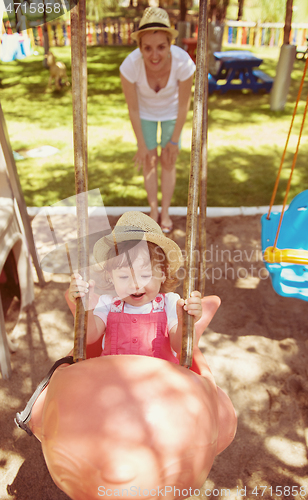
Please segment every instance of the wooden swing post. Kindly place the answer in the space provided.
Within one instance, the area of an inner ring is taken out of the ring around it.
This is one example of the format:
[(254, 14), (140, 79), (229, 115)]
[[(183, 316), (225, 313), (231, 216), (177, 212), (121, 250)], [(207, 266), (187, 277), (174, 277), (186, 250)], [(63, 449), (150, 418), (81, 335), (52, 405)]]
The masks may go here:
[[(207, 146), (202, 144), (206, 133), (207, 126), (204, 126), (204, 117), (207, 113), (207, 28), (207, 0), (200, 0), (199, 9), (199, 18), (197, 48), (196, 71), (193, 116), (191, 160), (187, 215), (185, 252), (186, 256), (185, 265), (185, 275), (183, 289), (184, 300), (189, 298), (196, 286), (197, 270), (198, 263), (196, 254), (198, 225), (198, 205), (199, 193), (201, 197), (201, 207), (206, 203), (205, 190), (204, 186), (199, 190), (200, 181), (206, 182), (206, 165), (201, 167), (202, 159), (206, 159), (206, 153), (203, 147)], [(181, 356), (180, 364), (185, 367), (190, 368), (192, 364), (194, 331), (194, 318), (186, 313), (184, 313), (183, 322), (183, 332)], [(205, 239), (205, 235), (202, 231), (202, 243)]]
[[(87, 64), (86, 41), (86, 4), (85, 0), (79, 0), (77, 5), (71, 0), (71, 57), (72, 81), (73, 125), (74, 151), (75, 181), (77, 224), (78, 252), (78, 271), (85, 281), (89, 281), (88, 220), (88, 212), (87, 191), (88, 187), (87, 176)], [(76, 304), (75, 327), (74, 348), (73, 357), (75, 362), (86, 359), (86, 342), (88, 315), (87, 308), (83, 303), (81, 298), (77, 298)]]
[[(201, 156), (200, 181), (199, 206), (199, 266), (198, 289), (200, 291), (202, 298), (205, 294), (206, 259), (205, 255), (206, 247), (206, 220), (207, 198), (207, 162), (208, 140), (208, 69), (209, 65), (208, 48), (208, 31), (207, 14), (206, 14), (205, 23), (204, 43), (205, 47), (203, 56), (204, 58), (204, 65), (203, 69), (204, 75), (204, 101), (202, 123), (202, 133)], [(207, 5), (206, 7), (206, 13), (207, 13)]]

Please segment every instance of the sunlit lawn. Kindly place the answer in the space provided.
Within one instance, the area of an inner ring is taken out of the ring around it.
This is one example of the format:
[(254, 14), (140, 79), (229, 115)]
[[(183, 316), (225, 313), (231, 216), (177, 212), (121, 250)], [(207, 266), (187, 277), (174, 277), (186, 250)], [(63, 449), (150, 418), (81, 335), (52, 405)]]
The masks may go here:
[[(302, 62), (296, 60), (292, 76), (292, 84), (284, 112), (271, 112), (269, 105), (269, 94), (264, 93), (254, 94), (249, 91), (245, 93), (235, 91), (223, 95), (216, 93), (209, 97), (208, 206), (243, 206), (268, 205), (290, 124), (300, 80), (304, 67)], [(13, 149), (26, 158), (16, 163), (27, 205), (32, 206), (49, 205), (74, 194), (74, 181), (71, 88), (67, 88), (62, 92), (45, 92), (49, 74), (42, 64), (42, 48), (37, 55), (9, 63), (0, 63), (0, 77), (2, 81), (0, 97)], [(119, 65), (131, 49), (127, 47), (89, 47), (88, 52), (88, 131), (89, 153), (89, 189), (100, 188), (105, 206), (147, 206), (147, 200), (142, 176), (133, 165), (133, 159), (136, 149), (135, 141), (120, 84)], [(177, 183), (172, 205), (185, 207), (187, 199), (190, 159), (192, 112), (192, 106), (183, 133), (182, 150), (177, 163)], [(302, 139), (291, 191), (290, 198), (308, 187), (307, 157), (308, 151), (307, 126)], [(283, 175), (276, 202), (282, 203), (288, 174), (296, 144), (308, 86), (306, 81), (300, 103)], [(279, 53), (277, 48), (251, 49), (265, 60), (261, 68), (274, 77)], [(60, 152), (47, 158), (31, 159), (25, 157), (26, 151), (43, 145), (49, 145), (58, 148)], [(66, 63), (70, 79), (70, 49), (65, 47), (52, 49), (58, 59)]]

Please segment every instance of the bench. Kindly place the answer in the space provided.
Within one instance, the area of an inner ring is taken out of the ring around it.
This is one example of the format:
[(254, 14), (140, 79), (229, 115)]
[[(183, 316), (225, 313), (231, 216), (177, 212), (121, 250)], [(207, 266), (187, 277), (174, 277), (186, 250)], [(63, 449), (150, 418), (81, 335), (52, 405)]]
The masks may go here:
[[(305, 60), (308, 56), (308, 46), (304, 46), (304, 45), (302, 46), (297, 46), (296, 54), (296, 58), (299, 60)], [(308, 36), (306, 39), (308, 44)]]
[(308, 48), (302, 47), (304, 48), (300, 48), (298, 47), (296, 51), (296, 58), (299, 60), (305, 60), (308, 56)]
[(262, 71), (263, 70), (256, 69), (252, 71), (253, 76), (257, 79), (256, 87), (256, 91), (260, 89), (265, 89), (269, 93), (271, 89), (274, 81), (274, 79), (267, 74)]
[(213, 93), (218, 87), (216, 80), (209, 72), (208, 75), (208, 90), (209, 94)]

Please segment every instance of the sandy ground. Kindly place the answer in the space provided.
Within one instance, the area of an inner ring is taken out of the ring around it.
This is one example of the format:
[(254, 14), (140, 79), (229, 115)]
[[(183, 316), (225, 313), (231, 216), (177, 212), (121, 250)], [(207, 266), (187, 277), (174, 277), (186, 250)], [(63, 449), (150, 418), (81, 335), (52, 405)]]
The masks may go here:
[[(229, 394), (238, 414), (238, 429), (234, 442), (217, 458), (201, 493), (209, 498), (288, 499), (308, 497), (308, 464), (305, 431), (308, 439), (308, 396), (307, 367), (308, 354), (307, 331), (308, 322), (307, 303), (297, 299), (280, 297), (274, 292), (260, 257), (260, 217), (208, 218), (207, 225), (207, 295), (216, 294), (222, 299), (222, 305), (201, 339), (201, 346), (218, 384)], [(0, 468), (0, 498), (24, 500), (63, 500), (69, 498), (55, 486), (46, 467), (39, 442), (16, 427), (13, 420), (16, 412), (22, 410), (29, 397), (55, 360), (63, 356), (71, 349), (73, 340), (73, 318), (63, 297), (68, 281), (67, 275), (46, 274), (47, 284), (42, 289), (35, 285), (36, 303), (22, 315), (12, 334), (18, 344), (18, 351), (12, 355), (12, 378), (8, 381), (0, 380), (1, 430)], [(184, 249), (186, 220), (181, 217), (173, 217), (175, 228), (172, 236)], [(15, 325), (18, 303), (16, 298), (7, 314), (7, 327), (10, 333)], [(111, 226), (115, 223), (116, 218), (110, 218)]]

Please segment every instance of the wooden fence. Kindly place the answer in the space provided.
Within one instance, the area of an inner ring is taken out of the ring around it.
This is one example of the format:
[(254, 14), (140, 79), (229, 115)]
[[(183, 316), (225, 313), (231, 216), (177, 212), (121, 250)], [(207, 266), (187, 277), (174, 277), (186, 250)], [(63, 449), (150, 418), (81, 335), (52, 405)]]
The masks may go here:
[[(225, 26), (224, 30), (223, 45), (233, 45), (268, 46), (280, 46), (283, 44), (284, 28), (284, 23), (263, 23), (257, 24), (255, 23), (228, 21)], [(292, 24), (289, 43), (293, 45), (302, 46), (306, 46), (306, 37), (308, 37), (308, 23), (304, 24)]]
[[(284, 23), (263, 23), (259, 24), (246, 22), (228, 21), (224, 25), (223, 46), (281, 46), (283, 42), (283, 35)], [(121, 19), (107, 19), (98, 23), (87, 21), (87, 39), (88, 45), (135, 45), (135, 43), (131, 38), (131, 33), (137, 29), (137, 24), (129, 20)], [(61, 46), (70, 45), (70, 23), (59, 20), (47, 23), (47, 27), (50, 46)], [(290, 36), (290, 43), (299, 46), (305, 46), (308, 35), (308, 23), (303, 24), (292, 24), (292, 28)], [(26, 30), (31, 40), (33, 45), (43, 46), (43, 36), (42, 25)], [(193, 36), (196, 30), (196, 23), (191, 22), (191, 36)]]

